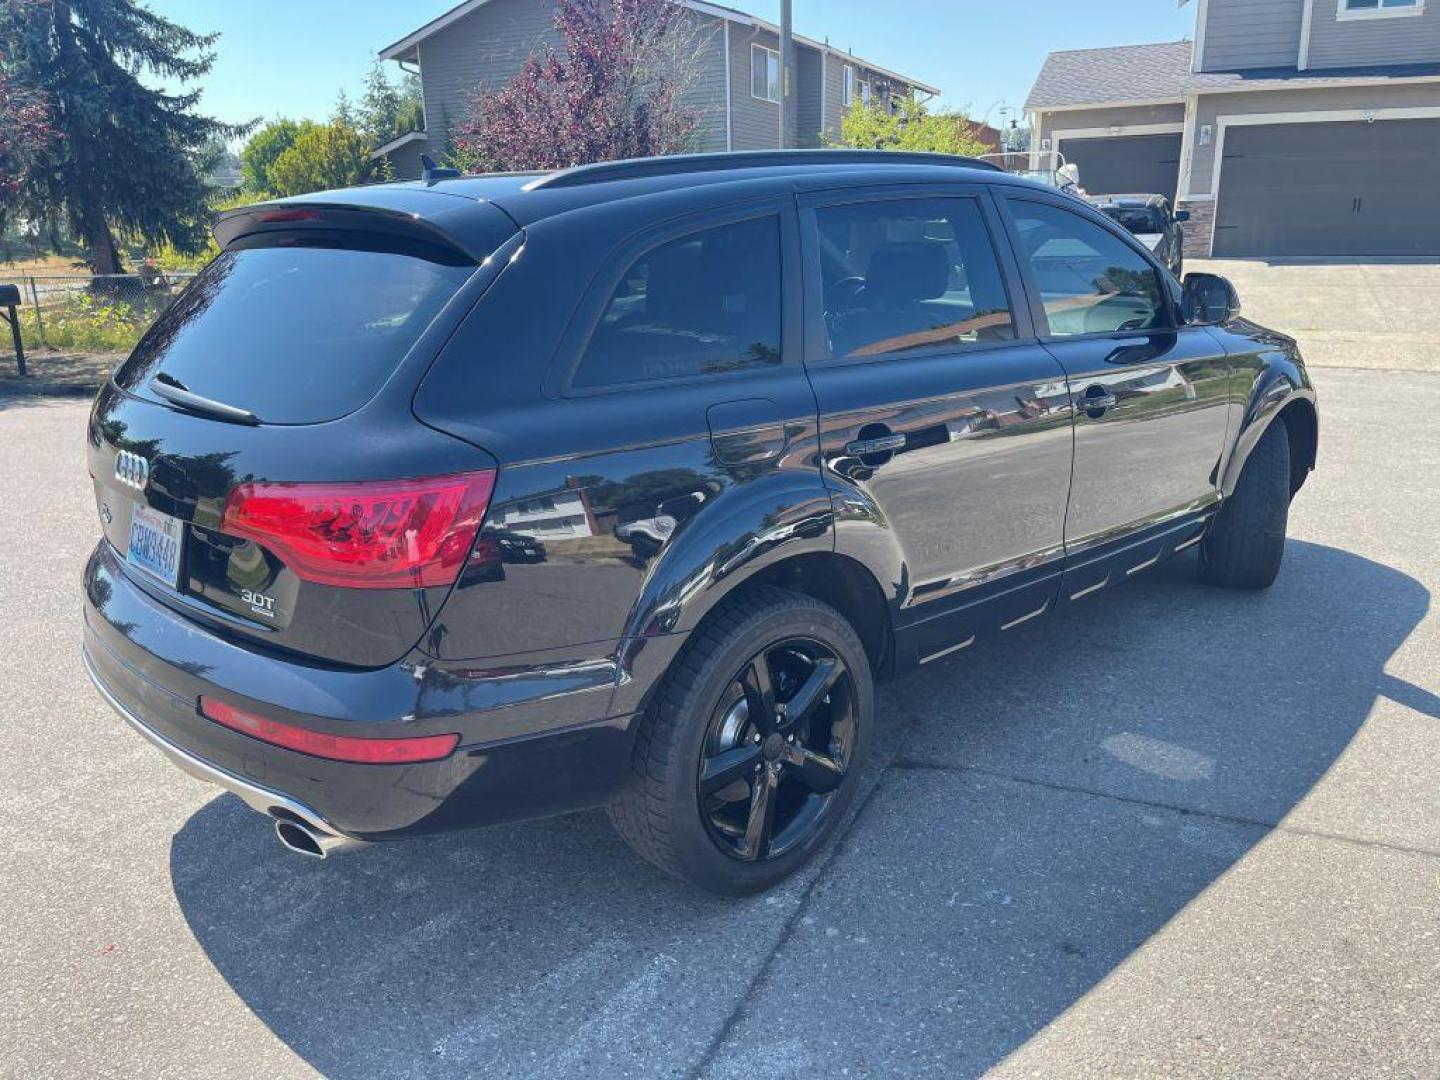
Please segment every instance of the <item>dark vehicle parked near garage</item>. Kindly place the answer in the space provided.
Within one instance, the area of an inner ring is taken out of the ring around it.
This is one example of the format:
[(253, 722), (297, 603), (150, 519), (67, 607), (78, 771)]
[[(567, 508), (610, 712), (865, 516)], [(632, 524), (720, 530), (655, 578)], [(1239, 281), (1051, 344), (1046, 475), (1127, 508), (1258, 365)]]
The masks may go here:
[(1183, 274), (1184, 223), (1189, 220), (1189, 211), (1172, 212), (1169, 200), (1160, 195), (1151, 194), (1095, 196), (1093, 200), (1100, 210), (1134, 235), (1151, 250), (1157, 259), (1178, 278)]
[[(104, 534), (85, 571), (85, 661), (99, 689), (129, 723), (187, 770), (229, 789), (270, 818), (288, 847), (316, 856), (369, 842), (603, 805), (626, 840), (659, 867), (723, 893), (760, 890), (789, 874), (825, 844), (853, 798), (871, 734), (874, 678), (946, 657), (1125, 580), (1194, 545), (1205, 580), (1237, 589), (1269, 586), (1280, 566), (1289, 503), (1316, 462), (1316, 400), (1294, 341), (1244, 321), (1224, 279), (1195, 274), (1182, 289), (1135, 238), (1083, 202), (963, 159), (904, 154), (794, 152), (617, 162), (536, 176), (449, 177), (321, 194), (228, 212), (215, 227), (222, 253), (151, 330), (96, 400), (87, 454)], [(617, 533), (665, 517), (640, 557)], [(518, 534), (545, 542), (510, 560)]]

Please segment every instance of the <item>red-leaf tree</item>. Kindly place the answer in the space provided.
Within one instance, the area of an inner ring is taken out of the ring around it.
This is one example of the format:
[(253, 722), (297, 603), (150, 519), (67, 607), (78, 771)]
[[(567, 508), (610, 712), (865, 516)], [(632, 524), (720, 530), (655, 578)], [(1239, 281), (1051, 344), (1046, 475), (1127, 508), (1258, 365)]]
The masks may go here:
[(5, 206), (19, 191), (29, 165), (35, 156), (48, 145), (52, 137), (49, 112), (43, 99), (20, 88), (6, 71), (4, 57), (0, 54), (0, 218), (3, 218)]
[(678, 153), (690, 148), (701, 115), (682, 100), (695, 70), (695, 24), (683, 7), (668, 0), (558, 0), (554, 21), (563, 46), (532, 55), (511, 82), (494, 92), (482, 90), (473, 97), (466, 118), (450, 133), (457, 161), (467, 167), (503, 171), (559, 168), (598, 161)]

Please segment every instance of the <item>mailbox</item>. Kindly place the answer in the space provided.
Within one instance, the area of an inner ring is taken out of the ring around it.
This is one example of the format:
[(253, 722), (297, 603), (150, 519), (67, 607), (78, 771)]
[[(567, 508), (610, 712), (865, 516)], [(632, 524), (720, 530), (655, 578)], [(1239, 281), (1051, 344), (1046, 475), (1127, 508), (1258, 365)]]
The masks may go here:
[(0, 318), (9, 323), (12, 335), (18, 372), (23, 378), (27, 372), (16, 307), (21, 304), (21, 294), (18, 286), (11, 284), (0, 284)]

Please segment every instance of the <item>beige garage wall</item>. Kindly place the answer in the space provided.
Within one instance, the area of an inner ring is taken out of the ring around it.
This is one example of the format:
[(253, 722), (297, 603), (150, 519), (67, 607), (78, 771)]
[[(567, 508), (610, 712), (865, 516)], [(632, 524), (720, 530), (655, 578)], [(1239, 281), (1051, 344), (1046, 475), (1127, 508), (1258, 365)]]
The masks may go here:
[(1183, 123), (1185, 106), (1178, 102), (1173, 104), (1067, 110), (1038, 113), (1033, 145), (1038, 148), (1042, 139), (1053, 138), (1054, 131), (1105, 129), (1115, 126), (1128, 127)]

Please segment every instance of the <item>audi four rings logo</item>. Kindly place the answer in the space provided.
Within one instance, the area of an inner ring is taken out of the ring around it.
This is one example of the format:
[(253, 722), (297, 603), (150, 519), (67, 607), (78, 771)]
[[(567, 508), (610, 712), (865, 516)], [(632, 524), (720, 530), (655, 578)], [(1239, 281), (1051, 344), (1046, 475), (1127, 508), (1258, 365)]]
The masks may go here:
[(119, 481), (138, 490), (144, 490), (148, 481), (150, 466), (146, 458), (128, 451), (121, 451), (117, 456), (115, 466), (115, 476)]

